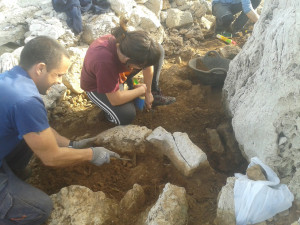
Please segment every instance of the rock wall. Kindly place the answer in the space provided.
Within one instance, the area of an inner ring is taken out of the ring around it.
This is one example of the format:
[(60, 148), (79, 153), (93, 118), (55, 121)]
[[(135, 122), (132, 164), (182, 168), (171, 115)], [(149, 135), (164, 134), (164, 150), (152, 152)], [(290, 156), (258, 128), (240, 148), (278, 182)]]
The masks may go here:
[(296, 199), (300, 201), (300, 113), (300, 37), (300, 0), (265, 0), (260, 20), (255, 25), (252, 35), (244, 46), (241, 52), (232, 60), (224, 86), (223, 91), (223, 98), (229, 113), (232, 117), (232, 124), (236, 138), (240, 145), (244, 155), (249, 161), (252, 157), (256, 156), (267, 164), (276, 171), (280, 178), (282, 183), (286, 183), (294, 194)]

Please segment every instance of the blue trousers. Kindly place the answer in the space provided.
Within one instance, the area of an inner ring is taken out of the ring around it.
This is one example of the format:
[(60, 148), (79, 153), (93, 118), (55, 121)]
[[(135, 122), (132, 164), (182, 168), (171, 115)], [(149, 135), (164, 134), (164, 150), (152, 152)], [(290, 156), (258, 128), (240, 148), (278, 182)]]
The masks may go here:
[(32, 154), (32, 152), (23, 139), (18, 145), (2, 162), (0, 169), (0, 225), (41, 225), (47, 220), (51, 213), (53, 206), (52, 202), (48, 195), (21, 180), (13, 173), (13, 169), (24, 169), (28, 163)]
[[(242, 5), (241, 3), (236, 4), (224, 3), (215, 3), (212, 7), (212, 13), (216, 18), (216, 32), (221, 32), (227, 30), (233, 21), (234, 19), (234, 15), (242, 11), (243, 10)], [(244, 26), (247, 23), (248, 19), (247, 15), (243, 12), (242, 12), (234, 22), (232, 26), (233, 27), (233, 31), (234, 33), (240, 31)], [(252, 5), (253, 9), (257, 8), (261, 1), (262, 0), (251, 0)]]

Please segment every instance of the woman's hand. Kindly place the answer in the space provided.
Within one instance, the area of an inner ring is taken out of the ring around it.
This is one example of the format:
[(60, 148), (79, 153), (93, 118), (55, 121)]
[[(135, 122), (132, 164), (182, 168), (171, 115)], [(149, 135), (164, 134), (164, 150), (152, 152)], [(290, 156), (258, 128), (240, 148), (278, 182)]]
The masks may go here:
[(147, 91), (147, 87), (146, 84), (139, 84), (135, 85), (135, 88), (138, 88), (143, 87), (145, 91), (142, 95), (145, 95), (145, 102), (146, 108), (147, 110), (151, 109), (152, 105), (152, 103), (154, 100), (154, 98), (151, 92)]
[(147, 110), (151, 109), (153, 100), (154, 100), (154, 98), (151, 92), (146, 92), (145, 96), (145, 100), (146, 108)]
[(138, 85), (134, 85), (135, 90), (137, 88), (138, 88), (142, 89), (143, 87), (144, 91), (141, 95), (143, 95), (147, 92), (147, 88), (146, 84), (136, 84)]

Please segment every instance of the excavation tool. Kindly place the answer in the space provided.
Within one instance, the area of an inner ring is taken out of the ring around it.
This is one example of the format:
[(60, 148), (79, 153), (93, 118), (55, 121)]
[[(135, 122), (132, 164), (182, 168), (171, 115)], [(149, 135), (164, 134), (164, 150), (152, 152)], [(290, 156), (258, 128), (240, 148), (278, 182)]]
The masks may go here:
[(117, 159), (125, 161), (132, 161), (132, 159), (124, 158), (120, 157), (116, 157), (112, 156), (113, 159)]
[(219, 34), (217, 34), (216, 37), (221, 40), (229, 44), (237, 45), (236, 44), (236, 42)]

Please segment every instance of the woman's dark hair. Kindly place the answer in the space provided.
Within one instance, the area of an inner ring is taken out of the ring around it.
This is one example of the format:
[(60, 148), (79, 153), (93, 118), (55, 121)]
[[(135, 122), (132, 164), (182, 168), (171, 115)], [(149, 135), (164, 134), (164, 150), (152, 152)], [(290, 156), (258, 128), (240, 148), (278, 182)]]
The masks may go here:
[(147, 32), (143, 31), (133, 31), (129, 32), (126, 25), (128, 21), (125, 17), (120, 17), (120, 27), (115, 28), (112, 32), (116, 39), (116, 42), (120, 44), (119, 47), (122, 54), (123, 54), (130, 59), (125, 64), (132, 64), (137, 65), (143, 68), (156, 64), (159, 60), (161, 52), (158, 43), (151, 38)]
[(35, 38), (26, 43), (21, 53), (20, 57), (20, 61), (19, 65), (25, 70), (28, 70), (34, 65), (41, 62), (46, 64), (48, 72), (55, 68), (59, 67), (61, 62), (62, 56), (69, 58), (69, 55), (65, 48), (59, 44), (56, 40), (51, 38), (47, 36), (39, 36)]

